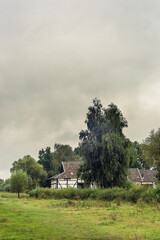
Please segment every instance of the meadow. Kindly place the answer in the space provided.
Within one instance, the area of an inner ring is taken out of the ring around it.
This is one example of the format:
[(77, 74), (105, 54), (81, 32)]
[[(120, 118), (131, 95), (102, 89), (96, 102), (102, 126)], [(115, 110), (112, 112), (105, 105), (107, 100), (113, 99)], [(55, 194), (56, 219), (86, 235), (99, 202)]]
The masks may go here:
[(27, 195), (21, 195), (20, 199), (17, 198), (17, 194), (4, 193), (0, 193), (0, 239), (3, 240), (66, 240), (118, 240), (116, 239), (125, 240), (139, 240), (143, 239), (156, 240), (160, 239), (160, 207), (159, 203), (146, 204), (140, 198), (136, 204), (117, 200), (112, 201), (96, 200), (84, 200), (76, 199), (78, 200), (64, 199), (40, 199), (32, 198)]

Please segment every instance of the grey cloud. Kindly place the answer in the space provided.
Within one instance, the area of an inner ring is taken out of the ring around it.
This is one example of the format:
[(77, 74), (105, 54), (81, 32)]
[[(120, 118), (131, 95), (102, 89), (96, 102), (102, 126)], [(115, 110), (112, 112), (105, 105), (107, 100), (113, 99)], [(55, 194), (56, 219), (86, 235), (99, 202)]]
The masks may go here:
[[(51, 0), (16, 1), (2, 0), (0, 4), (0, 100), (1, 118), (0, 116), (1, 168), (5, 171), (10, 168), (13, 161), (26, 154), (30, 154), (37, 158), (38, 152), (42, 147), (53, 146), (55, 142), (68, 143), (75, 147), (78, 143), (78, 132), (86, 127), (84, 123), (88, 106), (92, 104), (92, 98), (99, 97), (105, 107), (112, 101), (118, 106), (129, 122), (129, 127), (125, 132), (131, 139), (140, 141), (146, 137), (151, 129), (158, 128), (160, 113), (157, 109), (158, 96), (156, 92), (159, 73), (160, 49), (160, 41), (159, 26), (160, 18), (159, 11), (160, 3), (156, 0), (152, 2), (148, 0), (138, 1), (116, 0), (110, 1), (76, 0), (63, 1)], [(153, 98), (148, 90), (155, 85), (152, 89)]]

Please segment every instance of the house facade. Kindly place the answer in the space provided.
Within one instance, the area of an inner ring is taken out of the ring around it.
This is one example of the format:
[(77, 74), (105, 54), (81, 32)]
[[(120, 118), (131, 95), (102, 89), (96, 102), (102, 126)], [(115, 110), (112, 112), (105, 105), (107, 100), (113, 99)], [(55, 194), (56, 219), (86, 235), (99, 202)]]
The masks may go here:
[[(50, 178), (49, 180), (51, 180), (51, 188), (53, 189), (72, 188), (76, 188), (80, 187), (83, 188), (84, 186), (84, 181), (80, 179), (82, 178), (77, 178), (77, 171), (80, 166), (83, 163), (81, 162), (62, 162), (61, 167), (60, 173)], [(141, 170), (137, 168), (129, 168), (128, 171), (128, 178), (129, 180), (137, 185), (149, 185), (155, 187), (157, 179), (156, 180), (157, 170)], [(96, 187), (96, 184), (90, 186), (92, 189), (92, 187)]]
[(84, 181), (79, 178), (77, 178), (77, 170), (82, 163), (80, 162), (62, 162), (61, 167), (60, 174), (58, 174), (50, 178), (51, 182), (51, 188), (53, 189), (70, 188), (76, 188), (80, 187), (83, 188), (84, 182)]

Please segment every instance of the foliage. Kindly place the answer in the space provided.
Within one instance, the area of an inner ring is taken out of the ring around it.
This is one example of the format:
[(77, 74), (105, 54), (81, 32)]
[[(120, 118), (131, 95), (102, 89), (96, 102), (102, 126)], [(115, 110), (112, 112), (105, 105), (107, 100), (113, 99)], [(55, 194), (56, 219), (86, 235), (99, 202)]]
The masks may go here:
[(127, 190), (131, 189), (134, 185), (134, 183), (127, 179), (127, 180), (124, 181), (122, 187)]
[(142, 145), (143, 155), (146, 165), (147, 168), (156, 168), (158, 170), (158, 174), (157, 177), (159, 181), (160, 179), (160, 128), (156, 131), (152, 130), (150, 133), (149, 137), (148, 137), (144, 140)]
[(14, 192), (18, 193), (18, 198), (20, 197), (20, 193), (25, 191), (27, 189), (28, 183), (28, 178), (26, 172), (24, 172), (21, 170), (17, 171), (16, 173), (12, 174), (10, 184), (11, 184), (11, 188), (12, 192)]
[[(45, 151), (44, 149), (42, 149), (39, 151), (39, 155), (38, 159), (39, 157), (38, 163), (42, 165), (45, 171), (46, 170), (48, 174), (51, 170), (51, 162), (53, 158), (53, 152), (52, 154), (51, 149), (50, 147), (46, 147)], [(53, 175), (51, 174), (47, 175), (49, 176)]]
[(132, 186), (134, 187), (130, 188), (126, 196), (127, 196), (127, 200), (135, 203), (139, 200), (137, 199), (141, 199), (142, 196), (143, 195), (141, 194), (145, 192), (145, 188), (141, 186)]
[(7, 180), (0, 179), (0, 192), (10, 192), (11, 191), (10, 186), (10, 179), (5, 179)]
[(48, 173), (48, 177), (50, 177), (58, 173), (59, 173), (62, 161), (66, 162), (67, 161), (76, 161), (80, 160), (80, 157), (72, 150), (71, 146), (67, 145), (59, 144), (56, 143), (54, 146), (54, 152), (51, 152), (50, 146), (49, 148), (48, 146), (45, 150), (43, 149), (39, 151), (39, 159), (38, 163), (42, 164), (44, 168), (47, 172)]
[(51, 168), (54, 169), (54, 173), (55, 175), (58, 171), (59, 173), (61, 163), (64, 162), (73, 161), (77, 161), (79, 160), (79, 156), (76, 155), (72, 149), (71, 146), (67, 145), (59, 144), (55, 144), (54, 147), (53, 160), (52, 158), (51, 164)]
[(82, 130), (80, 133), (80, 147), (84, 160), (84, 164), (80, 167), (78, 175), (82, 177), (88, 185), (95, 183), (102, 188), (116, 186), (121, 186), (125, 180), (127, 175), (127, 171), (129, 164), (131, 156), (130, 147), (130, 141), (126, 138), (122, 132), (124, 127), (128, 126), (126, 119), (123, 116), (120, 110), (112, 102), (107, 108), (103, 108), (100, 100), (95, 98), (93, 101), (93, 106), (89, 107), (85, 123), (87, 124), (87, 130)]
[(2, 179), (0, 179), (0, 185), (4, 183), (4, 180)]
[(64, 189), (39, 188), (34, 189), (29, 192), (29, 195), (32, 197), (48, 199), (69, 199), (74, 200), (91, 199), (104, 200), (111, 201), (116, 200), (127, 201), (135, 203), (141, 199), (145, 202), (148, 203), (152, 203), (153, 201), (158, 202), (160, 202), (160, 186), (157, 186), (155, 189), (151, 187), (145, 186), (139, 186), (133, 185), (126, 189), (117, 187), (111, 188), (102, 189), (98, 188), (93, 189), (89, 188), (83, 189), (76, 189), (72, 188)]
[(39, 185), (40, 182), (42, 187), (44, 185), (42, 184), (46, 181), (47, 175), (43, 168), (43, 166), (36, 162), (36, 160), (29, 155), (27, 155), (17, 161), (14, 161), (12, 165), (12, 168), (10, 169), (11, 173), (15, 173), (20, 170), (24, 170), (22, 171), (26, 172), (28, 179), (28, 188), (30, 189), (34, 188)]
[(140, 169), (145, 168), (145, 164), (142, 153), (142, 148), (141, 143), (140, 145), (137, 141), (133, 141), (135, 142), (131, 143), (130, 150), (131, 154), (130, 163), (129, 167), (132, 168), (136, 168)]

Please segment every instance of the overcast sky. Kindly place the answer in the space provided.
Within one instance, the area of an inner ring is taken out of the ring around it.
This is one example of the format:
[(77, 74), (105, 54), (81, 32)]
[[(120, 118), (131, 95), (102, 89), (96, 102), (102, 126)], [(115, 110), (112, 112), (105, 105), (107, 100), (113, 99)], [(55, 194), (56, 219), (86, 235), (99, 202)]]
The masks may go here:
[(159, 105), (160, 99), (159, 91), (160, 87), (160, 0), (154, 0), (34, 0), (0, 0), (0, 124), (0, 178), (6, 178), (10, 176), (9, 170), (13, 162), (28, 154), (38, 160), (38, 151), (42, 148), (49, 146), (53, 149), (54, 143), (70, 144), (73, 148), (78, 145), (78, 136), (80, 131), (86, 127), (84, 123), (88, 108), (91, 104), (94, 97), (100, 98), (104, 107), (112, 102), (117, 105), (128, 121), (129, 126), (125, 133), (132, 141), (136, 140), (140, 142), (148, 136), (151, 130), (160, 127), (160, 109)]

